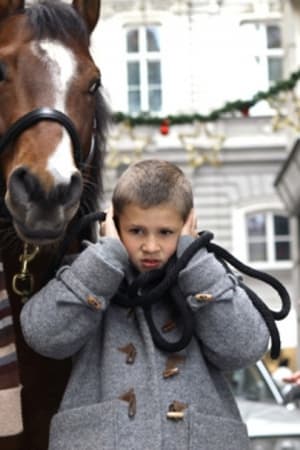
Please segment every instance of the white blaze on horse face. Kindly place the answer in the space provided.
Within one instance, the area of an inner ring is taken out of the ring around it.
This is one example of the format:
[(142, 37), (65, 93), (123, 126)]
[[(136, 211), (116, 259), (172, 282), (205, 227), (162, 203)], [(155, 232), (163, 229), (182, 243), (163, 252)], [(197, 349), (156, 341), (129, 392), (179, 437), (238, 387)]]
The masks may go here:
[[(66, 114), (66, 100), (69, 87), (77, 68), (76, 59), (72, 51), (58, 42), (54, 42), (47, 40), (39, 42), (37, 52), (42, 61), (47, 64), (48, 69), (54, 95), (54, 105), (48, 105)], [(74, 163), (73, 150), (71, 140), (67, 131), (63, 129), (62, 139), (48, 160), (47, 170), (51, 173), (56, 183), (69, 182), (73, 173), (78, 171)]]

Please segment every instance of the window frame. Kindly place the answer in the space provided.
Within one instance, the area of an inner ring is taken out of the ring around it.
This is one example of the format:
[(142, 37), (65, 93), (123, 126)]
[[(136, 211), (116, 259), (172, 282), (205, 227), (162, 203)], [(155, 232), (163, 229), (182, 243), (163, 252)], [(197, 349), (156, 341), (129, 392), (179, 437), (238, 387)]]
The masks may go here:
[[(248, 212), (245, 216), (245, 225), (247, 231), (247, 219), (251, 216), (255, 216), (261, 214), (265, 215), (265, 235), (257, 237), (252, 237), (246, 232), (246, 248), (247, 260), (251, 263), (267, 263), (275, 265), (279, 262), (287, 262), (291, 261), (291, 247), (290, 250), (290, 258), (281, 260), (276, 258), (276, 243), (281, 242), (289, 242), (291, 245), (291, 233), (289, 229), (289, 235), (277, 235), (275, 232), (275, 224), (274, 222), (275, 216), (285, 217), (285, 218), (289, 219), (287, 215), (280, 212), (271, 210), (265, 211), (258, 211)], [(250, 254), (250, 248), (248, 247), (252, 244), (259, 243), (265, 243), (266, 248), (266, 260), (255, 260), (251, 259)]]
[[(155, 114), (161, 114), (163, 110), (163, 92), (162, 69), (161, 29), (162, 28), (160, 23), (152, 22), (154, 23), (140, 24), (132, 24), (124, 26), (125, 57), (126, 73), (126, 81), (127, 97), (126, 102), (127, 106), (127, 110), (130, 114), (137, 115), (142, 113)], [(147, 29), (156, 27), (159, 31), (159, 40), (160, 46), (158, 51), (151, 51), (147, 50)], [(130, 86), (128, 78), (128, 63), (137, 63), (139, 67), (140, 83), (134, 87)], [(152, 62), (156, 62), (159, 64), (160, 76), (160, 83), (154, 84), (150, 84), (148, 77), (149, 72), (148, 63)], [(138, 35), (138, 52), (129, 52), (127, 48), (127, 36), (128, 32), (136, 30)], [(140, 90), (140, 110), (136, 111), (130, 111), (129, 91)], [(150, 104), (149, 95), (150, 91), (155, 89), (160, 90), (160, 109), (156, 110), (150, 110)]]
[[(233, 250), (234, 254), (247, 264), (260, 270), (285, 269), (291, 269), (293, 265), (292, 232), (292, 224), (291, 219), (281, 205), (275, 204), (266, 204), (262, 205), (250, 205), (236, 209), (233, 213), (232, 217), (233, 223)], [(266, 235), (267, 255), (268, 259), (265, 261), (251, 261), (249, 258), (248, 249), (247, 220), (248, 215), (260, 214), (262, 213), (267, 215), (266, 228)], [(279, 241), (275, 239), (275, 234), (268, 235), (272, 227), (271, 223), (275, 215), (285, 216), (289, 221), (290, 260), (275, 260), (275, 243)]]
[[(255, 33), (252, 31), (252, 36), (257, 44), (257, 46), (252, 47), (249, 56), (254, 57), (259, 66), (257, 69), (257, 73), (262, 81), (261, 89), (269, 88), (271, 86), (279, 80), (272, 80), (270, 77), (270, 59), (281, 60), (281, 67), (282, 75), (280, 79), (284, 77), (283, 70), (283, 61), (284, 53), (282, 35), (282, 27), (279, 20), (265, 21), (262, 20), (256, 21), (247, 20), (240, 23), (241, 28), (251, 25), (256, 28)], [(281, 46), (272, 48), (268, 46), (268, 27), (278, 27), (281, 37)]]

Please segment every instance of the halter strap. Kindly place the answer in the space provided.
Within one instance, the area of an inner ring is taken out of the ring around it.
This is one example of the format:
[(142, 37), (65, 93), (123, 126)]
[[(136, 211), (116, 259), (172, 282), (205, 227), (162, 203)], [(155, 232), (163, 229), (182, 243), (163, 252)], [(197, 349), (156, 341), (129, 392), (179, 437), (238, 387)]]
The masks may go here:
[[(46, 120), (60, 123), (68, 132), (72, 142), (75, 161), (78, 168), (82, 168), (83, 164), (81, 153), (81, 146), (77, 131), (71, 119), (62, 112), (48, 107), (44, 107), (33, 110), (21, 117), (9, 127), (5, 134), (0, 137), (0, 155), (4, 152), (8, 144), (19, 136), (22, 132), (39, 122)], [(89, 154), (87, 159), (90, 160)]]

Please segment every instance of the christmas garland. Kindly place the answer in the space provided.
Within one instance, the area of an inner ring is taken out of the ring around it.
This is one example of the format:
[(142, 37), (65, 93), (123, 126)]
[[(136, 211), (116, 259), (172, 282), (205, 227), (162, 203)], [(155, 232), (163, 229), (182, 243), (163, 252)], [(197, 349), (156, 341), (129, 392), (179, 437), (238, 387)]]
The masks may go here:
[(210, 122), (215, 121), (228, 114), (239, 112), (244, 116), (248, 116), (250, 108), (261, 101), (276, 97), (282, 92), (291, 91), (295, 86), (300, 78), (300, 70), (292, 73), (289, 79), (278, 81), (266, 91), (258, 91), (252, 98), (245, 100), (238, 100), (230, 102), (226, 102), (223, 107), (214, 110), (206, 115), (198, 113), (191, 114), (169, 115), (164, 118), (158, 116), (154, 116), (147, 112), (136, 116), (129, 115), (121, 112), (117, 112), (113, 114), (113, 119), (115, 124), (126, 122), (131, 127), (139, 125), (149, 125), (160, 126), (163, 130), (164, 126), (166, 129), (171, 125), (176, 125), (192, 123), (196, 121), (201, 122)]

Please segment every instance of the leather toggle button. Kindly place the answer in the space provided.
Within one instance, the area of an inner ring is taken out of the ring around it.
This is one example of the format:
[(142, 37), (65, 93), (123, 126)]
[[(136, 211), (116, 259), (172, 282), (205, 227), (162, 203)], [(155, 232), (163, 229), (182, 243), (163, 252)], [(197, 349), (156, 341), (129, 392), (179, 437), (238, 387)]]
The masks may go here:
[(91, 295), (88, 295), (87, 300), (86, 298), (87, 303), (92, 309), (97, 310), (101, 310), (102, 308), (102, 302), (98, 299), (95, 297)]
[(200, 302), (203, 301), (203, 302), (207, 301), (208, 302), (213, 300), (213, 295), (208, 293), (198, 293), (194, 295), (195, 299)]
[(128, 415), (131, 419), (132, 418), (136, 415), (136, 396), (133, 388), (131, 388), (131, 389), (119, 397), (119, 399), (124, 401), (128, 402)]
[(172, 377), (178, 374), (179, 372), (178, 364), (183, 363), (185, 359), (185, 356), (181, 355), (173, 354), (168, 357), (166, 364), (165, 370), (163, 372), (163, 377), (167, 379), (168, 378)]
[(174, 368), (167, 369), (163, 372), (163, 376), (164, 378), (168, 378), (172, 377), (177, 374), (179, 373), (179, 369), (178, 367), (174, 367)]
[(135, 360), (137, 353), (135, 346), (131, 343), (129, 343), (129, 344), (123, 347), (118, 348), (118, 350), (126, 354), (127, 355), (126, 362), (128, 364), (132, 364), (136, 361)]
[(173, 420), (181, 420), (183, 419), (185, 414), (184, 411), (188, 406), (187, 404), (174, 400), (169, 406), (167, 414), (167, 418)]

